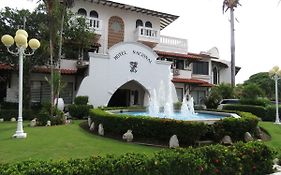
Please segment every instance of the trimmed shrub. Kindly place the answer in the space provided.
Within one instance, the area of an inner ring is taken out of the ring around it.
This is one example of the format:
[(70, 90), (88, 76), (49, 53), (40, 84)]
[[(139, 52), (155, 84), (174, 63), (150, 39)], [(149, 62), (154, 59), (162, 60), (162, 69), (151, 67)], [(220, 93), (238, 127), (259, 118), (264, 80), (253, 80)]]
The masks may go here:
[(109, 155), (102, 157), (94, 157), (82, 159), (74, 159), (66, 161), (26, 161), (7, 164), (0, 164), (0, 175), (7, 175), (14, 174), (29, 175), (31, 174), (36, 175), (42, 174), (47, 175), (51, 174), (66, 175), (87, 174), (110, 175), (164, 175), (168, 174), (171, 175), (200, 175), (198, 174), (207, 175), (227, 174), (234, 175), (262, 175), (272, 173), (272, 161), (274, 152), (269, 149), (270, 148), (261, 142), (250, 142), (248, 143), (238, 143), (228, 147), (220, 145), (213, 145), (194, 149), (190, 147), (185, 149), (163, 150), (150, 157), (144, 154), (129, 153), (121, 155)]
[(266, 116), (266, 110), (265, 108), (261, 106), (247, 105), (239, 105), (235, 104), (237, 105), (225, 105), (223, 106), (223, 110), (241, 111), (245, 112), (249, 112), (253, 114), (262, 119), (264, 119)]
[(192, 145), (203, 136), (207, 133), (208, 125), (201, 122), (194, 122), (178, 120), (156, 118), (144, 116), (133, 117), (128, 115), (116, 114), (111, 114), (106, 112), (99, 109), (94, 109), (90, 111), (90, 115), (96, 126), (94, 127), (98, 128), (98, 124), (102, 123), (106, 134), (107, 133), (121, 136), (129, 129), (133, 130), (134, 138), (147, 139), (151, 139), (157, 141), (168, 143), (169, 140), (172, 135), (176, 134), (179, 140), (180, 140), (180, 144), (187, 145)]
[(214, 123), (214, 124), (209, 127), (213, 127), (214, 137), (214, 139), (218, 141), (224, 137), (225, 135), (229, 135), (232, 139), (237, 141), (245, 139), (244, 138), (245, 131), (246, 132), (254, 133), (255, 130), (258, 124), (258, 118), (254, 115), (250, 113), (244, 112), (239, 112), (239, 114), (241, 117), (242, 118), (237, 118), (229, 117)]
[(80, 119), (84, 119), (82, 118), (89, 116), (89, 110), (94, 107), (91, 105), (82, 105), (70, 104), (72, 105), (68, 105), (69, 113), (72, 117)]
[[(266, 107), (266, 115), (263, 119), (263, 121), (275, 121), (276, 117), (276, 107), (275, 105), (271, 105), (271, 106)], [(281, 105), (279, 105), (278, 110), (281, 111)], [(279, 112), (279, 114), (279, 119), (281, 116)]]
[[(6, 121), (10, 121), (10, 119), (14, 117), (15, 118), (17, 119), (18, 117), (18, 109), (1, 109), (0, 112), (0, 118), (2, 118)], [(31, 110), (25, 110), (24, 108), (23, 113), (23, 119), (26, 120), (32, 120), (34, 117), (35, 116), (33, 111)]]
[(265, 107), (271, 104), (272, 104), (270, 100), (266, 98), (262, 98), (252, 99), (241, 98), (240, 101), (241, 104), (246, 105), (262, 106)]
[(75, 96), (74, 103), (74, 104), (79, 105), (87, 105), (88, 101), (88, 96), (77, 96), (76, 98)]

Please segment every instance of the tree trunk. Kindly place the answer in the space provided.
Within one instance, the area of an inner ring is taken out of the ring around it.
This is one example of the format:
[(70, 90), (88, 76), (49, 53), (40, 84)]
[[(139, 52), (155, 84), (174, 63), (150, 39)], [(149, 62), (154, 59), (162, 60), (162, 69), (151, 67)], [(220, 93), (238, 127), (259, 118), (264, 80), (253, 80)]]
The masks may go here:
[(234, 88), (235, 84), (235, 72), (236, 74), (235, 67), (235, 47), (234, 32), (235, 32), (234, 25), (234, 8), (232, 8), (234, 7), (230, 8), (230, 21), (231, 27), (230, 25), (231, 33), (231, 44), (230, 42), (231, 46), (231, 84)]

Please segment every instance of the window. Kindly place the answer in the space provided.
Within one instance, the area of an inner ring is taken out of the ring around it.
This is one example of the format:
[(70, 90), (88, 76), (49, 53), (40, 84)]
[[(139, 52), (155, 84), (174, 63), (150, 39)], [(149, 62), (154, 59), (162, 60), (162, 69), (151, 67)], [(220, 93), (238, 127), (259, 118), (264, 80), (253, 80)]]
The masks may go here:
[(174, 68), (182, 70), (184, 69), (184, 60), (174, 60)]
[(90, 13), (90, 17), (97, 18), (98, 18), (98, 13), (96, 11), (92, 10)]
[[(37, 102), (42, 103), (51, 101), (50, 100), (50, 96), (51, 92), (50, 85), (45, 81), (32, 81), (31, 84), (31, 101), (33, 102)], [(60, 97), (64, 99), (64, 103), (67, 104), (71, 104), (73, 99), (73, 84), (72, 82), (68, 82), (66, 86), (61, 92)]]
[(85, 9), (81, 8), (80, 8), (77, 13), (80, 15), (85, 16), (87, 16), (87, 13)]
[(150, 21), (146, 21), (145, 26), (145, 27), (152, 28), (152, 23)]
[(181, 102), (183, 101), (183, 88), (176, 88), (177, 98), (178, 96), (178, 101)]
[(193, 74), (208, 75), (209, 75), (209, 71), (207, 70), (209, 70), (209, 66), (208, 62), (194, 62), (193, 65), (193, 71), (192, 69)]
[(215, 67), (213, 70), (213, 84), (219, 84), (219, 76), (217, 68)]
[(138, 19), (136, 22), (136, 28), (140, 26), (143, 26), (143, 24), (142, 20)]

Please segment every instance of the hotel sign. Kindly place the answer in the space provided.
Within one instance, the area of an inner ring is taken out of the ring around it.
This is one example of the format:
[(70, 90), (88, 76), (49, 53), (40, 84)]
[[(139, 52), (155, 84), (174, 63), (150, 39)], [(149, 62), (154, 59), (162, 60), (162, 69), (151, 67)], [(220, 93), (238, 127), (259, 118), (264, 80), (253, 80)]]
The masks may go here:
[(113, 57), (116, 61), (117, 60), (122, 57), (129, 54), (136, 55), (140, 57), (145, 59), (146, 60), (151, 64), (152, 63), (152, 59), (151, 59), (144, 53), (140, 51), (135, 50), (129, 51), (131, 52), (124, 50), (123, 50), (119, 52)]

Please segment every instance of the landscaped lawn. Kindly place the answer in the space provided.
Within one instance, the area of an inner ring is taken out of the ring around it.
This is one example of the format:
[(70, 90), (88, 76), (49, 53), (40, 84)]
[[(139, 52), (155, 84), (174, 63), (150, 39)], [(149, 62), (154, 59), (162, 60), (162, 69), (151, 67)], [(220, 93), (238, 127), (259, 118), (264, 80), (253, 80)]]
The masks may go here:
[(57, 160), (75, 158), (83, 158), (85, 157), (109, 154), (121, 154), (129, 152), (140, 153), (145, 153), (149, 155), (160, 150), (159, 148), (137, 145), (106, 138), (89, 133), (78, 126), (83, 121), (74, 121), (74, 124), (48, 127), (28, 127), (26, 122), (24, 125), (24, 130), (27, 134), (27, 139), (14, 139), (10, 137), (15, 133), (17, 123), (7, 122), (0, 123), (0, 163), (11, 162), (33, 159), (45, 160), (52, 159)]
[(270, 141), (264, 142), (268, 145), (277, 149), (277, 150), (281, 155), (281, 125), (277, 125), (272, 122), (259, 122), (259, 125), (263, 128), (267, 130), (271, 136), (272, 137)]

